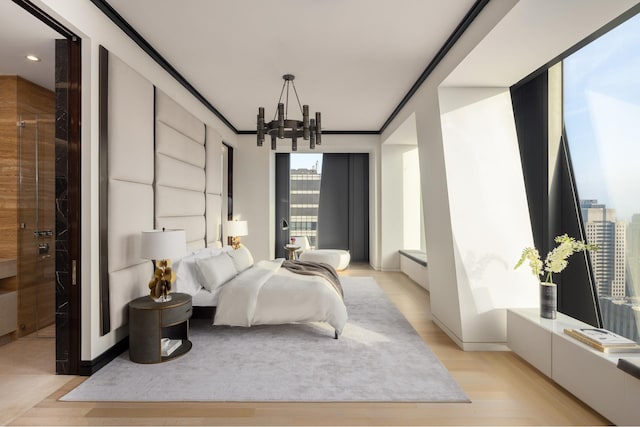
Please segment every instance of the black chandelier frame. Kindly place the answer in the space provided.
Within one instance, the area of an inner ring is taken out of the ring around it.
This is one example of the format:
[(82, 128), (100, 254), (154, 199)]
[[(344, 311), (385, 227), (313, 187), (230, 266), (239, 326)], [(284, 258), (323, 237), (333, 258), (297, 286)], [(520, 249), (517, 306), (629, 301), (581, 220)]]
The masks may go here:
[[(283, 75), (284, 82), (282, 88), (275, 115), (272, 121), (265, 123), (264, 112), (264, 107), (258, 107), (257, 124), (257, 145), (262, 147), (266, 135), (271, 136), (271, 149), (275, 151), (278, 139), (290, 138), (292, 141), (292, 151), (297, 151), (297, 141), (300, 137), (305, 140), (309, 140), (309, 148), (314, 150), (316, 145), (321, 145), (321, 112), (315, 112), (315, 118), (310, 118), (308, 105), (301, 105), (294, 81), (295, 77), (293, 74), (287, 74)], [(292, 86), (299, 107), (302, 114), (302, 120), (288, 119), (288, 110), (290, 86)], [(281, 102), (286, 90), (286, 96), (285, 103)]]

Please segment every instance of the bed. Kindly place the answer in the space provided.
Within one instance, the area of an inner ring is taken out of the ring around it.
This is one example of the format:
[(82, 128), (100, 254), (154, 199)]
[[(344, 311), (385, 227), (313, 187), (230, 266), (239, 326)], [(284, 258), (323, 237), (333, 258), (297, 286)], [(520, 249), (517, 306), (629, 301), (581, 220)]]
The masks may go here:
[(249, 250), (243, 246), (235, 250), (230, 247), (202, 249), (174, 263), (176, 275), (175, 291), (192, 295), (194, 310), (198, 307), (215, 307), (214, 325), (249, 327), (255, 325), (271, 325), (291, 323), (326, 322), (334, 329), (334, 339), (341, 334), (348, 317), (339, 279), (333, 268), (323, 264), (279, 259), (254, 262)]

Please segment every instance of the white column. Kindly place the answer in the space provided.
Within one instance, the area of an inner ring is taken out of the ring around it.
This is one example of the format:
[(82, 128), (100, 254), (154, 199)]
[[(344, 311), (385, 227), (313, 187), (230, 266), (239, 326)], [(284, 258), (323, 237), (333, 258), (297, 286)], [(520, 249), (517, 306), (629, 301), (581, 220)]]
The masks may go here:
[(491, 347), (488, 343), (504, 343), (506, 339), (506, 307), (531, 307), (538, 290), (537, 280), (525, 266), (515, 272), (513, 268), (523, 248), (532, 245), (531, 229), (510, 95), (509, 88), (440, 88), (440, 97), (443, 149), (451, 223), (462, 330), (461, 341), (464, 349), (482, 349)]

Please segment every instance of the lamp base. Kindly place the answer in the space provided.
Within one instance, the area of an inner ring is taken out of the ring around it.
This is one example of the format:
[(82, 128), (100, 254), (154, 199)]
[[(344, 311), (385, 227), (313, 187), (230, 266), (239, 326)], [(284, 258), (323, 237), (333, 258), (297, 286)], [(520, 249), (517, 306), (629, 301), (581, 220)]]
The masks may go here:
[(169, 294), (165, 295), (158, 298), (152, 298), (154, 301), (159, 303), (171, 301), (172, 300), (172, 296)]
[(233, 236), (231, 240), (231, 245), (233, 249), (238, 249), (240, 246), (240, 237), (238, 236)]

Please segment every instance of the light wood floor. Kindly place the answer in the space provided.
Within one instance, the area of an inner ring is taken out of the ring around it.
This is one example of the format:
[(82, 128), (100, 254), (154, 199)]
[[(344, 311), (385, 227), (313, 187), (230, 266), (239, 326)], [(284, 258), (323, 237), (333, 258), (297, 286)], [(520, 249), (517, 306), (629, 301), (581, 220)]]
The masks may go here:
[(429, 294), (401, 273), (385, 273), (373, 271), (367, 266), (352, 266), (343, 274), (351, 276), (373, 276), (451, 373), (470, 398), (472, 403), (228, 403), (217, 402), (205, 403), (186, 402), (164, 403), (62, 402), (56, 400), (82, 382), (84, 377), (54, 376), (54, 339), (27, 337), (0, 347), (0, 423), (7, 425), (609, 425), (607, 421), (511, 352), (463, 352), (431, 320)]

